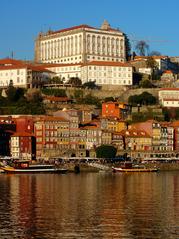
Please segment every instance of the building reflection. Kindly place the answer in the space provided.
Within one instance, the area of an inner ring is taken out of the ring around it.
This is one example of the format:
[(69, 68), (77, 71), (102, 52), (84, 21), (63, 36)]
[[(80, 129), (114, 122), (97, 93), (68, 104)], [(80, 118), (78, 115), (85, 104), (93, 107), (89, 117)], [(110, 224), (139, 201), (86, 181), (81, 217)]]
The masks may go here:
[(3, 175), (0, 179), (0, 193), (1, 197), (0, 204), (1, 213), (0, 218), (0, 235), (2, 235), (4, 228), (8, 228), (7, 232), (13, 234), (14, 238), (78, 238), (82, 237), (91, 238), (156, 238), (160, 235), (165, 235), (165, 238), (169, 238), (169, 234), (173, 230), (176, 234), (177, 222), (179, 219), (179, 188), (178, 183), (179, 177), (176, 173), (122, 174), (107, 174), (87, 173), (89, 174), (45, 175)]

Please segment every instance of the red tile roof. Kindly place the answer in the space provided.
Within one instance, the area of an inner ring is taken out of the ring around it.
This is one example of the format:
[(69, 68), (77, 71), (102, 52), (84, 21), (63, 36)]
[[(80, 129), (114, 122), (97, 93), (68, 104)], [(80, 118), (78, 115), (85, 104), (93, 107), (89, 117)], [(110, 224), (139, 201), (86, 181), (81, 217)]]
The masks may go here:
[(0, 70), (6, 70), (21, 69), (27, 69), (38, 72), (45, 72), (54, 73), (49, 70), (43, 67), (26, 64), (22, 63), (21, 64), (13, 65), (7, 65), (7, 66), (5, 65), (1, 66), (0, 64)]
[(75, 26), (68, 28), (63, 29), (55, 31), (50, 31), (46, 34), (50, 35), (60, 33), (71, 31), (79, 29), (85, 29), (83, 28), (98, 30), (104, 31), (108, 31), (115, 32), (113, 31), (117, 32), (121, 32), (120, 30), (111, 28), (105, 29), (98, 28), (92, 27), (88, 25), (84, 24), (76, 26)]
[(18, 65), (24, 63), (24, 61), (20, 60), (18, 60), (10, 58), (3, 58), (5, 59), (0, 59), (0, 66), (7, 65)]
[(158, 91), (179, 91), (179, 88), (162, 88)]
[(163, 127), (171, 127), (172, 126), (172, 122), (160, 122), (160, 125)]
[(57, 31), (53, 31), (49, 34), (53, 34), (60, 33), (70, 31), (78, 29), (85, 29), (83, 28), (95, 29), (95, 28), (85, 24), (81, 25), (75, 26), (68, 28), (62, 29)]
[(177, 121), (171, 122), (171, 126), (176, 127), (178, 127), (179, 125), (179, 120)]
[(172, 74), (173, 72), (171, 70), (167, 70), (162, 73), (168, 74)]
[(163, 98), (163, 101), (179, 101), (179, 99), (175, 98)]

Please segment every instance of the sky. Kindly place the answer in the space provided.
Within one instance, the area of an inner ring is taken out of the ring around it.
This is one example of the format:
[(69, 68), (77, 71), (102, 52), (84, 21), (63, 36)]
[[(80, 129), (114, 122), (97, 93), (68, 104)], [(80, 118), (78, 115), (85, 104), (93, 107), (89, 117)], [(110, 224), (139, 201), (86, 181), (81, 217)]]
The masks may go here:
[(13, 51), (13, 57), (17, 59), (28, 60), (33, 60), (34, 56), (34, 41), (40, 31), (57, 30), (74, 26), (84, 24), (99, 28), (104, 20), (107, 20), (110, 24), (112, 28), (118, 28), (122, 31), (127, 34), (131, 42), (132, 49), (135, 50), (136, 41), (145, 40), (149, 46), (151, 51), (159, 51), (162, 55), (175, 56), (179, 56), (179, 29), (178, 25), (179, 21), (178, 14), (179, 4), (179, 0), (93, 0), (12, 0), (0, 0), (0, 58), (11, 57)]

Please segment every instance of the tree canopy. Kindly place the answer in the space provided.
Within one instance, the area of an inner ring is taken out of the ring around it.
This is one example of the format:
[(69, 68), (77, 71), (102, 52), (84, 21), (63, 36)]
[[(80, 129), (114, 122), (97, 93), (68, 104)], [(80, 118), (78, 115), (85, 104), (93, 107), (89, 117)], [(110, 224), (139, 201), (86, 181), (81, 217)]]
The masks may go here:
[(54, 77), (51, 79), (50, 78), (50, 83), (63, 84), (63, 81), (60, 77), (56, 76)]
[(156, 97), (155, 97), (151, 94), (147, 92), (143, 92), (142, 94), (138, 95), (134, 95), (129, 97), (128, 102), (130, 104), (134, 106), (139, 105), (153, 105), (157, 103), (157, 101)]
[(111, 102), (109, 101), (115, 102), (115, 99), (112, 97), (107, 97), (103, 100), (106, 102)]
[(110, 145), (102, 145), (96, 148), (96, 154), (97, 158), (114, 158), (116, 156), (117, 150), (114, 146)]
[(81, 86), (82, 84), (81, 78), (80, 80), (78, 77), (72, 77), (68, 80), (67, 84), (71, 84), (73, 86)]
[(100, 87), (96, 85), (95, 81), (88, 81), (90, 82), (86, 82), (83, 84), (83, 88), (92, 89), (99, 89)]
[(147, 59), (146, 63), (147, 67), (152, 68), (150, 69), (155, 70), (157, 67), (157, 63), (152, 56), (149, 56)]
[(128, 34), (124, 34), (125, 40), (125, 46), (126, 60), (130, 60), (131, 54), (131, 44), (127, 35)]
[(58, 97), (66, 97), (67, 95), (66, 94), (66, 90), (64, 89), (50, 89), (44, 88), (46, 89), (42, 89), (42, 93), (46, 95), (50, 95)]
[(148, 79), (144, 79), (146, 78), (142, 79), (139, 83), (139, 86), (142, 88), (153, 88), (153, 86), (152, 82)]

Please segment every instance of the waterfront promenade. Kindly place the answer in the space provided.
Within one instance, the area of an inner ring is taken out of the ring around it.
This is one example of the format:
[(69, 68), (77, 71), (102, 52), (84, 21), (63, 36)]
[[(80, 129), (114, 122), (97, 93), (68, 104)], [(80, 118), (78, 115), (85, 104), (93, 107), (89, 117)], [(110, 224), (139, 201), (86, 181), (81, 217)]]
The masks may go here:
[[(62, 166), (66, 168), (70, 171), (74, 171), (77, 166), (79, 167), (80, 171), (87, 172), (94, 172), (103, 170), (104, 171), (111, 171), (112, 166), (120, 166), (124, 161), (125, 160), (120, 160), (117, 158), (106, 159), (102, 158), (90, 158), (68, 157), (70, 158), (65, 157), (63, 158), (53, 158), (46, 160), (42, 159), (38, 159), (37, 162), (42, 163), (47, 163), (54, 164), (60, 167)], [(152, 158), (154, 159), (144, 160), (141, 162), (133, 160), (135, 164), (143, 165), (146, 167), (152, 168), (155, 167), (160, 169), (161, 170), (179, 170), (179, 159), (177, 158)]]

